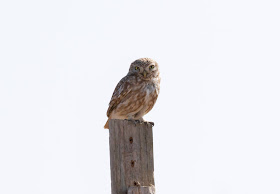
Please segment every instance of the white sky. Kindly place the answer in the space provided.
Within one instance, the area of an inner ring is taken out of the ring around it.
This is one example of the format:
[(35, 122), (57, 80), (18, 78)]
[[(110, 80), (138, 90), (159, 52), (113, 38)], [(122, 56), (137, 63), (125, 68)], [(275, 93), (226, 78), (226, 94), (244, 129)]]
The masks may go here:
[(220, 0), (164, 1), (130, 1), (62, 0), (35, 1), (1, 0), (0, 5), (0, 165), (0, 194), (110, 194), (110, 173), (108, 131), (103, 129), (106, 119), (106, 111), (113, 91), (117, 83), (128, 71), (130, 63), (139, 57), (151, 57), (159, 62), (162, 79), (161, 92), (155, 108), (144, 118), (155, 122), (154, 133), (155, 177), (157, 194), (171, 194), (175, 193), (188, 194), (280, 194), (280, 170), (280, 93), (279, 89), (280, 79), (280, 21), (280, 1), (260, 1), (246, 0), (224, 1)]

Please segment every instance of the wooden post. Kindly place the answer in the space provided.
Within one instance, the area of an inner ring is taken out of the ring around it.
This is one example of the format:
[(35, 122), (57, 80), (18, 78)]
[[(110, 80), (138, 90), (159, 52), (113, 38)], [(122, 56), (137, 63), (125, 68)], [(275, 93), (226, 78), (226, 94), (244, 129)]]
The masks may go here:
[(111, 177), (111, 188), (112, 194), (155, 194), (154, 181), (154, 172), (153, 149), (153, 141), (152, 126), (150, 123), (136, 124), (132, 121), (111, 119), (109, 122), (110, 144), (110, 155)]

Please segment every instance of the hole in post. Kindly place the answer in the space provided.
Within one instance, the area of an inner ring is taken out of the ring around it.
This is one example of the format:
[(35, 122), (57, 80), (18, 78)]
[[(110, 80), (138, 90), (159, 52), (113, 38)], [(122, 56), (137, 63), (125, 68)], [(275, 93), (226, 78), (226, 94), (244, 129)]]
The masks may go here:
[(135, 163), (135, 161), (131, 160), (131, 167), (134, 167)]
[(131, 137), (129, 139), (131, 145), (133, 142), (133, 138)]
[(134, 181), (134, 186), (141, 186), (140, 182), (136, 181)]

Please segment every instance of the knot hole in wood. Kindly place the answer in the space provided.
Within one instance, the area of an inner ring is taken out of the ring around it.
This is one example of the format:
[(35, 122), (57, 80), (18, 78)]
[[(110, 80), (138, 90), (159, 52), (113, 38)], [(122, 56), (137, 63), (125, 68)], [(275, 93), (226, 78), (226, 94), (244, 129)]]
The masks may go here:
[(131, 160), (131, 167), (134, 167), (135, 163), (135, 161), (133, 160)]
[(140, 182), (136, 181), (134, 181), (134, 186), (141, 186)]
[(131, 136), (129, 139), (130, 144), (134, 143), (133, 142), (133, 138)]

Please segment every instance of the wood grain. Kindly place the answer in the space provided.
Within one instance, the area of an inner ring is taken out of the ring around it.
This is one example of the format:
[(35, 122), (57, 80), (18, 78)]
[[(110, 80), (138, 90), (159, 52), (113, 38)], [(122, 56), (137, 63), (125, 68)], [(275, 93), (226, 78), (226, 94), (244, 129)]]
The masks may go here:
[(136, 193), (135, 189), (131, 189), (131, 194), (138, 194), (140, 191), (144, 194), (143, 192), (147, 193), (146, 190), (149, 191), (148, 187), (154, 184), (154, 172), (153, 149), (153, 139), (152, 126), (150, 123), (136, 124), (133, 121), (113, 119), (109, 121), (110, 145), (110, 155), (111, 177), (111, 188), (112, 194), (127, 194), (130, 187), (134, 187), (141, 188), (138, 193)]

